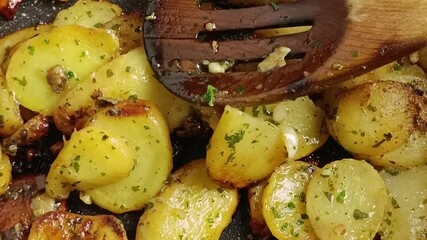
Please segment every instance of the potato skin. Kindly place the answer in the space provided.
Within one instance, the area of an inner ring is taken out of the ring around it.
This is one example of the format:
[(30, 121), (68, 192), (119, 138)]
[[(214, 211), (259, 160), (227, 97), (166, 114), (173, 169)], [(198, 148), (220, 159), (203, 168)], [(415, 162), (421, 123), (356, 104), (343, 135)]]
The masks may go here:
[(127, 240), (126, 233), (120, 220), (111, 215), (85, 216), (63, 211), (52, 211), (43, 215), (33, 222), (28, 239), (31, 240), (68, 240), (77, 239), (100, 240), (106, 239), (117, 240)]

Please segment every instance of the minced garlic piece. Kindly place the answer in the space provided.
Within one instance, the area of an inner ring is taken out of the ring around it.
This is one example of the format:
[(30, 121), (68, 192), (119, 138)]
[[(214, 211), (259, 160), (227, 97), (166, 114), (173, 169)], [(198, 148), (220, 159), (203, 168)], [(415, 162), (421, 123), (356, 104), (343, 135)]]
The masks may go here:
[(226, 70), (233, 66), (234, 63), (231, 61), (221, 61), (219, 62), (210, 62), (208, 65), (209, 73), (225, 73)]
[(216, 24), (211, 22), (209, 22), (205, 24), (205, 28), (207, 32), (208, 31), (210, 32), (216, 29)]
[(30, 206), (32, 210), (35, 217), (39, 217), (48, 212), (57, 210), (57, 205), (56, 200), (45, 193), (43, 194), (38, 195), (32, 199)]
[(258, 64), (258, 71), (263, 72), (269, 71), (273, 69), (278, 67), (282, 67), (286, 65), (285, 57), (291, 50), (290, 48), (284, 47), (278, 47), (271, 53), (263, 61)]

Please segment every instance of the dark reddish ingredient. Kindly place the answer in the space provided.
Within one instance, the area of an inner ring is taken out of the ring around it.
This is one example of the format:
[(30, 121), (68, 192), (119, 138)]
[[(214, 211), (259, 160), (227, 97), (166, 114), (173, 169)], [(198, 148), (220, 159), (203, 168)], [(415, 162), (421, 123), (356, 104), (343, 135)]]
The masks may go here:
[(0, 0), (0, 16), (8, 20), (12, 20), (15, 15), (18, 8), (22, 0)]

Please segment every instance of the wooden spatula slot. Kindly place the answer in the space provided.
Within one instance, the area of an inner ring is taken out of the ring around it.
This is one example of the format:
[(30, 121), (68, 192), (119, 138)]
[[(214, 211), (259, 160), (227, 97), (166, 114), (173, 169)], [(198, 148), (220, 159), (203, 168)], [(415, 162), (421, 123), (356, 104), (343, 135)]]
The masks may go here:
[[(382, 65), (407, 55), (426, 45), (427, 39), (427, 19), (424, 15), (427, 11), (427, 0), (301, 0), (271, 5), (269, 0), (252, 0), (249, 6), (239, 4), (242, 0), (213, 1), (201, 9), (195, 0), (151, 0), (146, 12), (153, 20), (144, 22), (144, 39), (149, 61), (158, 78), (169, 90), (186, 99), (195, 102), (203, 102), (202, 96), (210, 85), (218, 89), (219, 94), (215, 99), (216, 104), (248, 105), (272, 102), (320, 90), (344, 79), (362, 74)], [(288, 61), (288, 66), (275, 68), (266, 72), (257, 71), (254, 66), (278, 47), (287, 47), (292, 50), (288, 57), (296, 60)], [(203, 62), (233, 61), (234, 65), (222, 74), (209, 74)], [(288, 35), (277, 30), (292, 26), (305, 27)], [(222, 9), (218, 9), (218, 2), (222, 2)], [(260, 2), (264, 5), (252, 7)], [(354, 51), (361, 53), (354, 57)], [(244, 93), (235, 89), (245, 89)]]

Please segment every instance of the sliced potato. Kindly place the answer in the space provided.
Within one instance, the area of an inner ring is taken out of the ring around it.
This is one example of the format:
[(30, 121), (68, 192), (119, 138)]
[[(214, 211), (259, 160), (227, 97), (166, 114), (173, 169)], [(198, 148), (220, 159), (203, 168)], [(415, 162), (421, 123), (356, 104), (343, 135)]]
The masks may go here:
[[(39, 34), (47, 31), (52, 29), (53, 27), (54, 26), (48, 24), (46, 25), (38, 25), (34, 27), (25, 28), (21, 30), (17, 31), (12, 34), (7, 35), (4, 37), (0, 39), (0, 65), (2, 65), (2, 70), (5, 70), (6, 70), (6, 64), (4, 69), (3, 68), (3, 63), (6, 59), (7, 57), (10, 53), (10, 49), (18, 44), (23, 41), (31, 38)], [(4, 75), (6, 71), (3, 71)]]
[(1, 72), (0, 74), (0, 137), (4, 138), (9, 136), (15, 132), (19, 127), (23, 125), (23, 120), (20, 114), (19, 105), (14, 96), (14, 95), (8, 88), (5, 84), (5, 79)]
[(9, 158), (6, 154), (2, 154), (1, 149), (0, 150), (0, 196), (6, 191), (12, 179), (12, 166), (9, 160)]
[(365, 156), (362, 154), (356, 154), (358, 159), (369, 159), (372, 164), (382, 166), (392, 166), (397, 167), (408, 168), (427, 163), (427, 134), (417, 130), (412, 133), (407, 142), (395, 150), (382, 155), (372, 156)]
[(390, 152), (405, 144), (414, 130), (414, 120), (418, 112), (414, 99), (417, 99), (416, 95), (410, 87), (400, 83), (392, 81), (387, 81), (383, 82), (369, 83), (347, 90), (331, 89), (326, 92), (325, 100), (328, 110), (327, 126), (331, 134), (344, 148), (353, 153), (371, 156), (376, 156)]
[(334, 240), (335, 239), (373, 239), (379, 229), (384, 213), (387, 196), (384, 182), (376, 170), (370, 165), (364, 161), (348, 159), (335, 161), (325, 166), (315, 173), (308, 186), (307, 193), (307, 213), (316, 234), (320, 239)]
[(92, 72), (115, 56), (119, 49), (117, 38), (103, 30), (99, 29), (90, 29), (72, 25), (52, 29), (51, 31), (43, 33), (22, 43), (11, 56), (6, 75), (7, 84), (11, 91), (15, 93), (17, 100), (25, 107), (33, 111), (46, 115), (52, 115), (55, 106), (62, 96), (82, 79), (86, 78)]
[(317, 169), (315, 166), (305, 162), (295, 161), (283, 165), (276, 169), (269, 179), (268, 184), (265, 188), (262, 195), (262, 208), (266, 223), (273, 235), (278, 239), (318, 239), (311, 225), (306, 212), (306, 204), (305, 202), (307, 186), (312, 176)]
[(138, 224), (136, 240), (151, 239), (173, 240), (178, 239), (218, 239), (224, 229), (229, 223), (236, 208), (238, 203), (238, 194), (237, 190), (231, 189), (223, 189), (210, 179), (206, 173), (206, 166), (204, 160), (196, 160), (189, 163), (171, 175), (171, 180), (157, 197), (150, 201)]
[(153, 77), (153, 73), (146, 59), (144, 48), (141, 46), (113, 60), (100, 68), (91, 76), (81, 81), (67, 94), (60, 100), (54, 114), (55, 124), (59, 130), (69, 135), (75, 128), (80, 129), (84, 124), (88, 118), (96, 112), (100, 111), (105, 103), (126, 99), (146, 99), (154, 101), (166, 119), (170, 130), (180, 126), (183, 120), (191, 111), (191, 104), (188, 103), (176, 97), (165, 88)]
[(58, 26), (70, 25), (74, 24), (90, 28), (97, 27), (101, 27), (107, 22), (118, 16), (122, 13), (122, 9), (117, 5), (103, 0), (99, 1), (95, 0), (78, 0), (74, 5), (59, 12), (54, 20), (53, 25)]
[(88, 216), (75, 214), (63, 211), (51, 211), (40, 217), (33, 222), (28, 239), (31, 240), (61, 240), (84, 239), (92, 239), (101, 240), (105, 239), (112, 240), (123, 240), (127, 239), (126, 231), (119, 219), (111, 215)]
[(150, 199), (156, 195), (162, 187), (164, 182), (168, 177), (172, 168), (172, 151), (169, 133), (165, 119), (157, 108), (155, 104), (149, 101), (136, 100), (138, 101), (125, 101), (104, 110), (95, 115), (88, 123), (86, 127), (94, 127), (100, 129), (104, 129), (116, 136), (120, 136), (126, 143), (127, 147), (131, 150), (133, 154), (132, 158), (134, 162), (133, 169), (128, 177), (116, 182), (84, 192), (85, 196), (92, 199), (94, 203), (101, 207), (113, 212), (118, 213), (142, 209)]
[(427, 165), (420, 165), (409, 170), (400, 172), (384, 170), (379, 173), (383, 178), (386, 186), (389, 192), (389, 200), (380, 233), (382, 239), (392, 240), (405, 239), (426, 239), (427, 235)]
[(70, 140), (65, 143), (63, 148), (52, 165), (47, 176), (46, 183), (46, 190), (49, 195), (58, 199), (67, 199), (70, 192), (75, 189), (85, 191), (115, 182), (128, 177), (134, 165), (132, 150), (127, 146), (126, 139), (122, 139), (121, 135), (115, 135), (107, 129), (92, 127), (86, 127), (72, 135)]
[(207, 150), (206, 162), (209, 174), (214, 180), (224, 185), (240, 188), (267, 177), (279, 166), (285, 161), (285, 149), (280, 130), (277, 126), (262, 119), (253, 117), (233, 107), (226, 106), (223, 114), (214, 132)]

